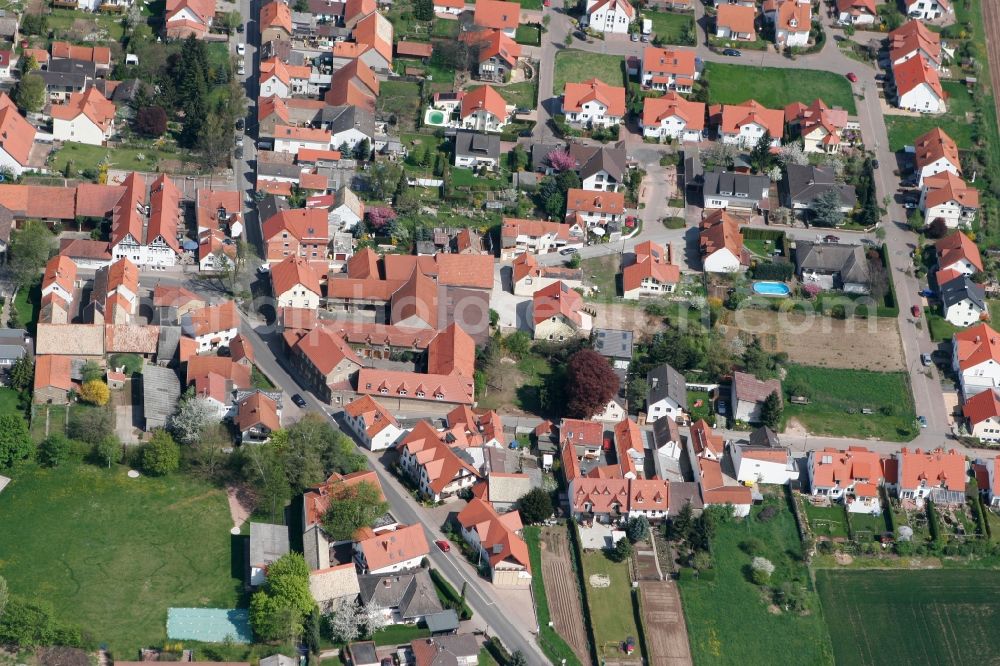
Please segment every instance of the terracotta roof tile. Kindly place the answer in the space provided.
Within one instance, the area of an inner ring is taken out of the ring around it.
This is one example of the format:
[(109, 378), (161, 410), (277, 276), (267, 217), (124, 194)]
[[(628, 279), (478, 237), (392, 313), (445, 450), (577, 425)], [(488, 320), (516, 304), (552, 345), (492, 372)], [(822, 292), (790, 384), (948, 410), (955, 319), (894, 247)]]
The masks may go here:
[(610, 85), (596, 78), (579, 83), (565, 83), (562, 106), (565, 110), (575, 112), (581, 111), (584, 104), (591, 101), (596, 101), (607, 107), (606, 115), (614, 117), (623, 117), (625, 113), (625, 91), (623, 87)]

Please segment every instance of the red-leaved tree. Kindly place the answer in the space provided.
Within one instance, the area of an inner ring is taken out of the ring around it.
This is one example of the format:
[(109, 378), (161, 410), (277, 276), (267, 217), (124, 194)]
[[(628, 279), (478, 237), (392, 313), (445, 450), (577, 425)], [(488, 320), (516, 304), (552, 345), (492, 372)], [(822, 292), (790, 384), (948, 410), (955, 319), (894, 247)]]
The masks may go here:
[(375, 231), (381, 232), (390, 229), (397, 216), (394, 210), (388, 207), (366, 207), (366, 215), (370, 227)]
[(567, 364), (567, 389), (568, 397), (567, 408), (569, 416), (576, 418), (589, 418), (600, 412), (617, 393), (619, 388), (619, 379), (606, 359), (593, 349), (584, 349), (571, 356)]
[(167, 115), (163, 108), (156, 106), (147, 106), (139, 109), (136, 114), (135, 121), (136, 130), (140, 133), (146, 136), (157, 137), (161, 136), (166, 132), (167, 126)]
[(547, 160), (554, 170), (559, 171), (567, 171), (576, 169), (576, 162), (569, 152), (564, 150), (553, 150), (547, 154)]

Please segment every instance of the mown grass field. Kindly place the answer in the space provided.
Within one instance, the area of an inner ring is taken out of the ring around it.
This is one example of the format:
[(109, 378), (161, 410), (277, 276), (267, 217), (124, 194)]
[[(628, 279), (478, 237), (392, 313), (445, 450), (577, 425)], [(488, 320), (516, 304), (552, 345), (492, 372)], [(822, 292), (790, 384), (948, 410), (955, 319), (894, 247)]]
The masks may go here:
[(654, 35), (666, 44), (675, 45), (693, 45), (696, 32), (695, 21), (693, 13), (680, 13), (647, 11), (643, 13), (643, 18), (651, 19)]
[(788, 104), (798, 101), (808, 104), (818, 97), (831, 106), (841, 106), (854, 115), (856, 107), (850, 84), (843, 76), (831, 72), (802, 69), (785, 69), (707, 62), (703, 76), (708, 83), (710, 103), (733, 104), (740, 103), (752, 98), (768, 108), (781, 109)]
[(593, 78), (597, 78), (610, 85), (617, 86), (625, 86), (625, 74), (624, 57), (606, 54), (586, 52), (573, 49), (558, 51), (555, 59), (553, 91), (555, 95), (562, 95), (566, 82), (582, 82)]
[(234, 562), (229, 531), (232, 525), (224, 492), (199, 481), (181, 476), (129, 479), (123, 466), (107, 469), (80, 464), (69, 464), (52, 470), (27, 466), (12, 474), (13, 481), (0, 496), (0, 573), (6, 578), (12, 593), (49, 602), (61, 620), (76, 623), (97, 642), (107, 643), (117, 658), (135, 658), (140, 646), (161, 645), (166, 639), (166, 611), (171, 606), (233, 608), (238, 603), (242, 566), (242, 553)]
[[(803, 424), (811, 434), (848, 437), (875, 438), (892, 441), (907, 441), (916, 436), (918, 428), (915, 424), (916, 413), (906, 373), (826, 368), (788, 364), (784, 386), (799, 384), (808, 387), (811, 403), (807, 405), (790, 404), (786, 391), (784, 414), (786, 422), (793, 418)], [(862, 414), (863, 409), (872, 409), (872, 414)]]
[[(74, 170), (78, 173), (87, 170), (97, 171), (105, 157), (111, 168), (133, 171), (157, 171), (160, 160), (183, 160), (186, 154), (182, 152), (169, 152), (150, 147), (125, 147), (111, 148), (72, 142), (64, 142), (59, 150), (54, 153), (51, 159), (51, 169), (64, 173), (68, 162), (72, 162)], [(197, 173), (197, 166), (192, 162), (184, 172)]]
[(837, 663), (864, 666), (905, 663), (934, 664), (938, 666), (958, 666), (977, 663), (992, 663), (1000, 653), (1000, 633), (996, 629), (996, 619), (1000, 611), (1000, 572), (963, 570), (879, 571), (851, 571), (817, 570), (816, 580)]
[[(628, 562), (614, 563), (602, 552), (583, 552), (584, 581), (587, 586), (586, 594), (599, 657), (614, 658), (614, 646), (621, 643), (628, 637), (639, 638), (632, 599), (629, 566)], [(594, 588), (589, 582), (592, 575), (604, 575), (610, 579), (610, 586), (602, 588)]]
[(820, 507), (812, 505), (809, 501), (802, 501), (801, 506), (813, 532), (817, 537), (842, 538), (847, 538), (847, 527), (845, 511), (842, 505), (836, 504), (829, 507)]
[[(815, 592), (810, 589), (809, 574), (801, 558), (802, 552), (793, 517), (782, 498), (767, 498), (768, 505), (778, 509), (778, 513), (766, 523), (756, 518), (764, 507), (754, 507), (749, 518), (718, 525), (712, 544), (715, 580), (683, 579), (679, 582), (694, 664), (746, 666), (750, 664), (794, 663), (799, 664), (833, 664), (832, 649)], [(809, 612), (805, 614), (783, 612), (773, 613), (769, 608), (771, 602), (746, 576), (752, 558), (740, 548), (740, 543), (751, 538), (759, 539), (765, 548), (763, 555), (776, 566), (771, 584), (795, 580), (805, 586)]]

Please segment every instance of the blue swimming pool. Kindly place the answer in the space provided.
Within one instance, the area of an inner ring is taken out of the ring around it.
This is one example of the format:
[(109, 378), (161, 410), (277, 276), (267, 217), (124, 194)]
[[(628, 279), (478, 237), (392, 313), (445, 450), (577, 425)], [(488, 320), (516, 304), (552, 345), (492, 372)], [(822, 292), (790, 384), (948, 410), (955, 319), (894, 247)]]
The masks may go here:
[(781, 282), (773, 281), (758, 281), (753, 284), (753, 291), (758, 294), (766, 296), (780, 296), (782, 297), (790, 295), (791, 291), (787, 285)]

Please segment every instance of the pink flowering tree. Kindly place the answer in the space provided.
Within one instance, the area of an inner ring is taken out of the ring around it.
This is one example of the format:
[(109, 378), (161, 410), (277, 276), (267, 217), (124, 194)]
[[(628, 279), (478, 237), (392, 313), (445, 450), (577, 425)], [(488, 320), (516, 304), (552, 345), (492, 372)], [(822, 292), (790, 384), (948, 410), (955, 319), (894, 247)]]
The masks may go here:
[(553, 150), (547, 154), (546, 158), (553, 169), (559, 172), (573, 170), (576, 168), (576, 162), (569, 152), (564, 150)]
[(366, 215), (369, 226), (373, 232), (384, 234), (391, 233), (395, 221), (397, 217), (395, 211), (388, 207), (368, 207), (366, 211)]
[(813, 283), (808, 283), (802, 286), (802, 290), (808, 299), (813, 299), (821, 292), (821, 288), (817, 284)]

